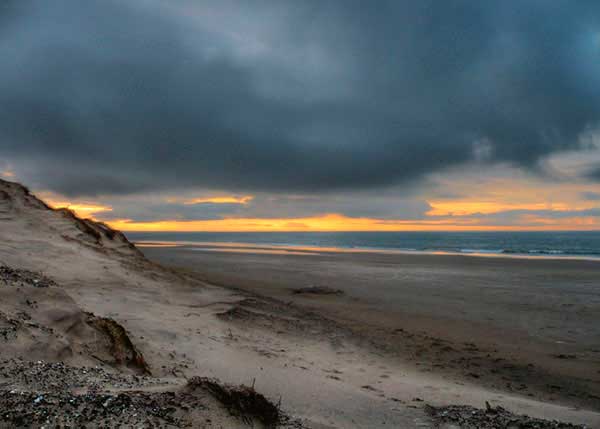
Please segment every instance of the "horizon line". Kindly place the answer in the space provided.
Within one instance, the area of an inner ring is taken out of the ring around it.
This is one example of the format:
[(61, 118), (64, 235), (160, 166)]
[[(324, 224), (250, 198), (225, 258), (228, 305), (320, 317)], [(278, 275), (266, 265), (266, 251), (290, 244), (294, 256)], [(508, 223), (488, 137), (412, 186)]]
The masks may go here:
[(119, 230), (124, 233), (293, 233), (382, 233), (459, 233), (470, 232), (474, 233), (489, 232), (535, 232), (539, 233), (550, 232), (569, 232), (576, 233), (593, 232), (600, 233), (600, 229), (510, 229), (469, 229), (465, 230), (273, 230), (269, 231), (257, 230), (226, 230), (220, 231), (200, 230), (194, 231), (156, 230), (151, 231), (129, 230)]

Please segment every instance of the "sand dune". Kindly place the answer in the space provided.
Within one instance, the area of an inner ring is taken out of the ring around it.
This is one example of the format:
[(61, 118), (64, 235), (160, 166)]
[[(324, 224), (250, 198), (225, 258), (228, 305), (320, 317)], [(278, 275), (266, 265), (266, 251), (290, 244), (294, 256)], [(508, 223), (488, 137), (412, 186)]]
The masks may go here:
[[(228, 388), (217, 381), (191, 383), (174, 369), (185, 364), (164, 348), (166, 339), (177, 334), (163, 331), (159, 314), (149, 315), (149, 331), (156, 330), (161, 333), (145, 342), (143, 336), (134, 337), (124, 316), (112, 302), (118, 301), (127, 305), (127, 316), (140, 312), (146, 315), (150, 307), (143, 302), (165, 301), (171, 284), (175, 295), (178, 287), (193, 290), (210, 302), (228, 300), (232, 293), (220, 290), (214, 294), (206, 287), (148, 262), (122, 234), (96, 222), (80, 219), (67, 210), (52, 210), (18, 184), (0, 181), (0, 391), (0, 404), (3, 410), (0, 420), (1, 427), (26, 427), (51, 424), (92, 427), (130, 425), (166, 427), (256, 427), (272, 425), (272, 414), (265, 419), (264, 404), (258, 402), (262, 408), (252, 408), (263, 396), (251, 389)], [(214, 393), (214, 386), (220, 386), (230, 395), (243, 395), (232, 402)], [(65, 402), (76, 405), (64, 407)], [(152, 357), (146, 361), (146, 352)]]

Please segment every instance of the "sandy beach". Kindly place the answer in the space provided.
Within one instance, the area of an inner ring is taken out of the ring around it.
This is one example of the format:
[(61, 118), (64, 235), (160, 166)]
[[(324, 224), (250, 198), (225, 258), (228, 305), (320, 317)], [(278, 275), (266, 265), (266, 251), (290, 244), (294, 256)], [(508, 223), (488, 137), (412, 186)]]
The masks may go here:
[(67, 210), (53, 210), (18, 184), (0, 181), (0, 390), (0, 425), (11, 428), (52, 426), (206, 428), (240, 427), (325, 428), (499, 428), (515, 422), (541, 428), (592, 428), (600, 426), (596, 284), (600, 272), (597, 263), (588, 261), (562, 261), (414, 255), (395, 255), (262, 249), (215, 251), (209, 247), (134, 247), (123, 234), (100, 223), (79, 218)]
[[(598, 410), (600, 394), (600, 289), (600, 262), (587, 260), (562, 260), (546, 258), (515, 258), (343, 251), (293, 248), (289, 254), (284, 248), (273, 252), (269, 247), (202, 244), (177, 247), (140, 247), (149, 258), (173, 267), (186, 268), (205, 281), (268, 296), (315, 312), (351, 330), (371, 346), (393, 359), (428, 373), (441, 374), (447, 379), (482, 386), (491, 390), (571, 406)], [(324, 287), (340, 293), (293, 293), (299, 288)]]

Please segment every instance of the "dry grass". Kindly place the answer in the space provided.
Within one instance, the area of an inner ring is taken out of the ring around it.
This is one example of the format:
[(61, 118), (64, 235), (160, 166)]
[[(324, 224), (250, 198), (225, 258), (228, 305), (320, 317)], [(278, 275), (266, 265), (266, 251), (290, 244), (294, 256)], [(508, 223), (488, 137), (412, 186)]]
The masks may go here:
[(229, 412), (240, 417), (248, 424), (252, 424), (252, 418), (256, 418), (267, 427), (276, 427), (280, 420), (281, 416), (278, 407), (276, 406), (252, 387), (244, 386), (232, 386), (221, 384), (218, 380), (209, 378), (199, 377), (194, 377), (188, 381), (188, 387), (193, 388), (202, 388), (208, 391), (227, 408)]

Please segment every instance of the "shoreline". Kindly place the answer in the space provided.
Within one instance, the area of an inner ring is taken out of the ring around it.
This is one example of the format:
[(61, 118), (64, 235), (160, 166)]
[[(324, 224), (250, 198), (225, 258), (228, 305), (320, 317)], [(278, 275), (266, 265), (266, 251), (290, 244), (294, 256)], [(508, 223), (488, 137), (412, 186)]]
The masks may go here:
[(541, 252), (523, 253), (516, 253), (492, 250), (474, 250), (454, 251), (432, 250), (397, 249), (369, 247), (346, 247), (314, 246), (287, 244), (271, 244), (236, 242), (214, 242), (140, 240), (133, 243), (140, 248), (170, 248), (183, 247), (192, 248), (197, 251), (214, 252), (249, 253), (294, 254), (299, 255), (303, 254), (312, 255), (324, 253), (366, 253), (400, 255), (462, 256), (469, 257), (518, 259), (533, 260), (568, 260), (600, 262), (600, 256), (545, 253)]

